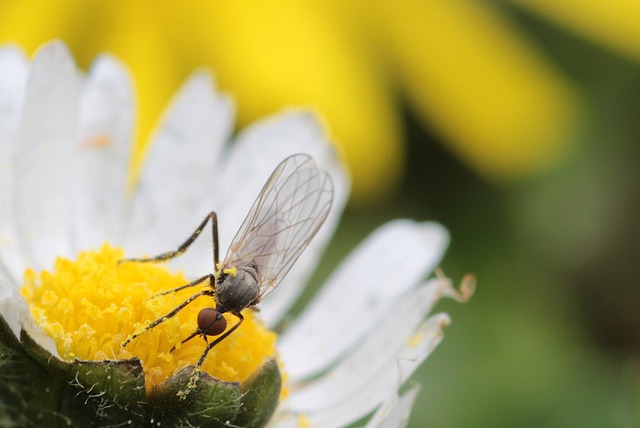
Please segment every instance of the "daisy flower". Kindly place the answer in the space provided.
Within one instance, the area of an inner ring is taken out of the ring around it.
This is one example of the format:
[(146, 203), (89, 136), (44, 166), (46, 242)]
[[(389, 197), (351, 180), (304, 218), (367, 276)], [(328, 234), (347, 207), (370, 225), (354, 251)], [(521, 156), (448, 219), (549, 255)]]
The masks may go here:
[[(440, 261), (448, 241), (447, 231), (439, 224), (398, 220), (380, 227), (341, 263), (300, 316), (293, 320), (283, 319), (309, 278), (336, 227), (350, 190), (347, 176), (317, 119), (309, 112), (289, 111), (259, 122), (232, 137), (234, 114), (232, 101), (217, 91), (207, 72), (196, 72), (185, 84), (166, 111), (142, 165), (132, 173), (131, 148), (135, 122), (132, 89), (127, 72), (114, 57), (100, 56), (86, 75), (78, 71), (65, 45), (56, 41), (41, 48), (31, 63), (17, 47), (0, 49), (0, 365), (0, 422), (22, 425), (137, 426), (345, 426), (370, 415), (368, 426), (404, 426), (418, 389), (401, 387), (441, 340), (443, 327), (450, 322), (447, 314), (429, 314), (442, 295), (465, 301), (474, 289), (470, 281), (458, 292), (444, 277), (424, 280)], [(194, 366), (206, 345), (200, 338), (179, 344), (195, 328), (198, 311), (216, 302), (196, 300), (174, 317), (145, 332), (144, 328), (186, 299), (182, 292), (161, 294), (213, 271), (211, 240), (201, 236), (182, 256), (162, 264), (120, 262), (125, 258), (151, 256), (175, 249), (213, 208), (218, 214), (221, 255), (226, 250), (271, 172), (284, 159), (295, 153), (308, 153), (333, 180), (333, 208), (317, 235), (279, 286), (259, 307), (259, 311), (244, 310), (245, 323), (210, 351), (195, 382)], [(126, 347), (122, 344), (140, 332)]]

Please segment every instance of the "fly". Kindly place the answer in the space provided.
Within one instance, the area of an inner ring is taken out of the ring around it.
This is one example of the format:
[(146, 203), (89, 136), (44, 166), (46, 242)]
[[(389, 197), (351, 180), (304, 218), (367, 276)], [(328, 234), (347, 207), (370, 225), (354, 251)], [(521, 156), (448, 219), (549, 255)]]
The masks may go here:
[[(187, 240), (176, 249), (150, 258), (124, 259), (129, 262), (159, 262), (169, 260), (183, 254), (201, 233), (210, 221), (212, 225), (214, 271), (180, 287), (158, 294), (164, 295), (208, 283), (208, 288), (191, 296), (170, 312), (148, 325), (144, 330), (128, 338), (122, 345), (127, 346), (132, 340), (175, 315), (199, 297), (208, 296), (215, 298), (216, 306), (203, 309), (198, 313), (196, 330), (183, 340), (182, 344), (199, 335), (208, 343), (196, 366), (201, 366), (210, 350), (236, 330), (244, 320), (242, 311), (257, 304), (278, 286), (327, 218), (333, 199), (333, 184), (327, 172), (318, 168), (310, 155), (296, 154), (287, 158), (278, 165), (265, 184), (231, 243), (223, 262), (219, 263), (218, 222), (216, 212), (210, 212)], [(221, 315), (228, 312), (232, 314), (239, 320), (227, 330), (227, 320)], [(206, 336), (219, 336), (209, 344)]]

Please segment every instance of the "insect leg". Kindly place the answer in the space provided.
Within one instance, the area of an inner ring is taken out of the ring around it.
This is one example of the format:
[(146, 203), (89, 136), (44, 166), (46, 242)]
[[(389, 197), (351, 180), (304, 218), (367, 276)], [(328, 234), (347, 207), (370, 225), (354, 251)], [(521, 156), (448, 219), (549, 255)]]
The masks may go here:
[(244, 320), (244, 316), (239, 312), (231, 312), (240, 320), (236, 324), (215, 340), (209, 344), (207, 346), (205, 350), (200, 358), (197, 363), (197, 367), (201, 366), (205, 360), (207, 355), (212, 348), (223, 340), (227, 337), (240, 326), (240, 325)]
[(155, 294), (148, 299), (153, 299), (157, 297), (177, 292), (187, 288), (193, 287), (198, 285), (204, 282), (208, 279), (212, 288), (214, 288), (215, 284), (215, 279), (213, 274), (208, 274), (189, 283), (171, 290), (166, 291)]
[(139, 333), (133, 335), (126, 340), (121, 346), (126, 347), (130, 342), (144, 333), (170, 318), (174, 316), (183, 309), (190, 303), (199, 297), (204, 295), (213, 296), (215, 292), (212, 290), (205, 290), (190, 297), (174, 309), (165, 315), (148, 325), (144, 330)]
[(188, 239), (175, 250), (166, 252), (154, 257), (146, 258), (129, 258), (121, 260), (120, 262), (128, 261), (131, 262), (159, 262), (168, 260), (179, 256), (184, 253), (200, 234), (210, 220), (212, 221), (214, 245), (214, 259), (217, 266), (218, 260), (218, 241), (217, 218), (216, 212), (211, 211), (205, 218)]
[[(203, 332), (202, 330), (198, 329), (196, 329), (193, 333), (183, 340), (182, 340), (181, 344), (183, 344), (197, 336), (202, 334)], [(176, 348), (177, 345), (175, 345), (171, 348), (170, 352), (173, 352)], [(206, 336), (204, 336), (205, 338), (205, 342), (206, 340)]]
[(208, 215), (211, 217), (212, 225), (212, 238), (214, 262), (214, 271), (218, 270), (219, 260), (219, 248), (218, 227), (217, 214), (213, 211)]

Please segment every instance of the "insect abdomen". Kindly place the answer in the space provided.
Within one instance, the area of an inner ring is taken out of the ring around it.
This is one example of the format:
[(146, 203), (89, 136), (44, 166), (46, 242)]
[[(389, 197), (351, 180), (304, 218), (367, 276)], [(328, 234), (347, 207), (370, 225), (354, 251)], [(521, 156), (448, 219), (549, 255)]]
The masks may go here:
[(217, 286), (216, 291), (218, 302), (227, 310), (233, 312), (240, 312), (247, 307), (254, 303), (258, 299), (260, 290), (258, 282), (258, 278), (256, 270), (251, 266), (238, 267), (235, 271), (235, 275), (227, 274)]

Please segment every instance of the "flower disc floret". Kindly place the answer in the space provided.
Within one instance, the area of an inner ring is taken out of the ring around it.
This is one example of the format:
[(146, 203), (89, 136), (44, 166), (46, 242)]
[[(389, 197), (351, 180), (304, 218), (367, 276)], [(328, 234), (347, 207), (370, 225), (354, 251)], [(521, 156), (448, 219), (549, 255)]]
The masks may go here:
[[(31, 313), (37, 323), (55, 342), (60, 356), (66, 360), (117, 360), (138, 357), (142, 362), (148, 391), (185, 367), (197, 363), (207, 343), (199, 337), (184, 344), (179, 343), (197, 328), (197, 317), (201, 309), (215, 306), (215, 301), (206, 296), (197, 299), (174, 317), (147, 331), (123, 348), (122, 343), (134, 334), (142, 332), (150, 323), (162, 317), (200, 289), (188, 289), (165, 295), (157, 295), (190, 282), (180, 273), (173, 273), (164, 265), (122, 261), (125, 251), (105, 244), (99, 250), (82, 252), (75, 261), (58, 258), (52, 272), (27, 270), (21, 292), (29, 304)], [(244, 313), (245, 321), (235, 332), (212, 349), (202, 367), (204, 371), (221, 380), (231, 382), (244, 382), (267, 358), (275, 356), (277, 335), (258, 321), (251, 309)], [(232, 314), (224, 314), (230, 326), (238, 320)]]

